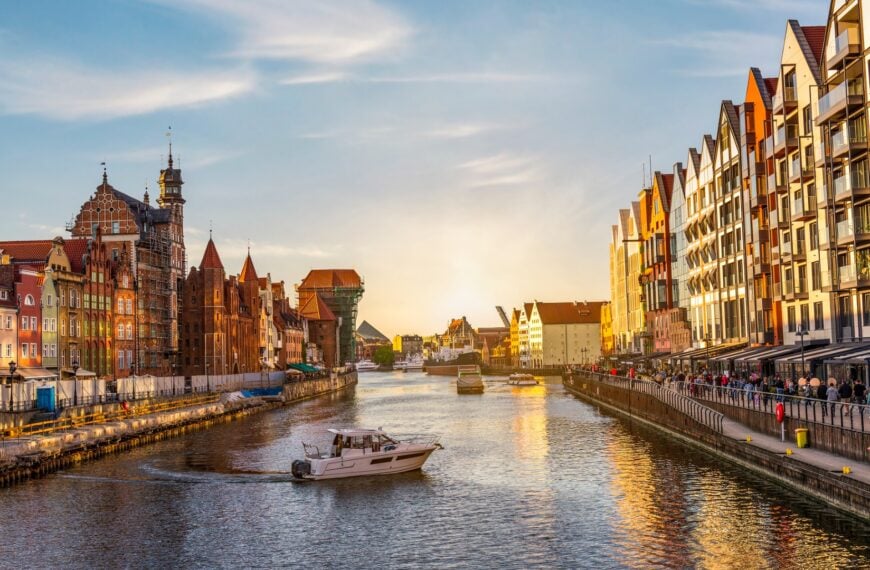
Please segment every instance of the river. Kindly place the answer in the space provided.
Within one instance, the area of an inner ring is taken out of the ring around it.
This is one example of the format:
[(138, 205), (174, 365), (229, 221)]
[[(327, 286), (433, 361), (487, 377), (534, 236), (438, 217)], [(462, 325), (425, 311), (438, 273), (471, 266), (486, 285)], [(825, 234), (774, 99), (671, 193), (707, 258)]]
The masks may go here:
[[(0, 567), (100, 567), (203, 568), (226, 567), (362, 568), (646, 568), (650, 566), (728, 568), (825, 568), (870, 566), (870, 527), (664, 436), (605, 413), (565, 392), (556, 377), (539, 386), (519, 388), (489, 378), (485, 394), (458, 396), (452, 379), (397, 372), (363, 374), (357, 387), (93, 462), (0, 492)], [(420, 472), (378, 478), (296, 483), (288, 475), (291, 460), (302, 456), (301, 441), (326, 441), (326, 427), (382, 427), (390, 433), (438, 433), (445, 450), (435, 452)]]

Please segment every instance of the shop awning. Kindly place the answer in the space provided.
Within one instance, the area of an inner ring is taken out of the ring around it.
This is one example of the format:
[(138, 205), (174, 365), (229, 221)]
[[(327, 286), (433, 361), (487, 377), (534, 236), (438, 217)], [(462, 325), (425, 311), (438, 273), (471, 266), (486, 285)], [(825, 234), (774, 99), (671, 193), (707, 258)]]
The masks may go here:
[(24, 380), (52, 380), (57, 378), (57, 373), (43, 368), (18, 368), (14, 374)]
[(750, 355), (746, 357), (739, 359), (740, 362), (747, 363), (760, 363), (764, 361), (773, 360), (781, 356), (789, 355), (797, 351), (800, 352), (800, 346), (789, 345), (785, 346), (778, 346), (762, 352)]
[(293, 363), (288, 365), (288, 367), (306, 373), (316, 373), (320, 371), (318, 369), (305, 363)]
[(870, 347), (865, 346), (863, 350), (851, 353), (839, 355), (833, 358), (824, 360), (827, 365), (829, 363), (834, 364), (867, 364), (870, 359)]
[[(838, 355), (850, 354), (869, 347), (858, 344), (836, 344), (832, 345), (826, 345), (821, 347), (815, 346), (805, 346), (803, 357), (804, 361), (824, 359)], [(781, 359), (777, 362), (784, 362), (796, 364), (801, 362), (802, 357), (800, 352), (796, 352), (787, 358)]]
[(83, 378), (96, 377), (96, 373), (86, 370), (82, 368), (77, 369), (74, 373), (72, 369), (64, 368), (63, 372), (71, 376), (74, 375), (78, 378)]

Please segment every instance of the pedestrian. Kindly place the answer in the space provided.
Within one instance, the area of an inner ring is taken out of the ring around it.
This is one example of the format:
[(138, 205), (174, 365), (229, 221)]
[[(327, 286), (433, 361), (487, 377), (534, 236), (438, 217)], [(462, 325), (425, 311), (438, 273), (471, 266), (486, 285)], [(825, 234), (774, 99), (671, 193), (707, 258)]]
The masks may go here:
[(833, 424), (836, 403), (839, 399), (839, 392), (836, 386), (836, 381), (830, 381), (826, 393), (826, 399), (830, 406), (831, 419)]
[(853, 387), (853, 395), (855, 403), (862, 405), (866, 402), (866, 393), (865, 387), (863, 383), (860, 379), (857, 379)]

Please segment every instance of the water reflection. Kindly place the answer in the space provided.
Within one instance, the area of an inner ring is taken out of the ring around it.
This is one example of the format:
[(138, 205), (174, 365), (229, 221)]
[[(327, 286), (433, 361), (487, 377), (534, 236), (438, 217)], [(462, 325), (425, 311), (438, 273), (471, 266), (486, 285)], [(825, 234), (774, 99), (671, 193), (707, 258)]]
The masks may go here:
[[(457, 396), (452, 379), (395, 373), (365, 375), (357, 388), (191, 434), (83, 466), (25, 485), (0, 491), (0, 530), (5, 538), (3, 566), (92, 567), (96, 565), (146, 567), (264, 567), (314, 564), (317, 568), (374, 567), (576, 568), (581, 567), (867, 567), (870, 563), (867, 527), (636, 425), (609, 416), (565, 393), (555, 378), (537, 387), (512, 387), (490, 378), (483, 396)], [(381, 425), (389, 432), (437, 432), (446, 450), (435, 453), (421, 471), (380, 478), (290, 483), (289, 464), (302, 454), (301, 441), (319, 441), (326, 428)]]

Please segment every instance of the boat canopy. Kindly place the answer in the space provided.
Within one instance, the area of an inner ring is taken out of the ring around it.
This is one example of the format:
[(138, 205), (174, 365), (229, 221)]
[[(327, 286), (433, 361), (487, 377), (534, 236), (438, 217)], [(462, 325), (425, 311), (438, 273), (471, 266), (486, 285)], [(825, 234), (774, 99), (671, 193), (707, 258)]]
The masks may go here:
[(387, 435), (380, 429), (328, 429), (327, 431), (334, 434), (343, 436), (348, 437), (360, 436), (375, 435)]

